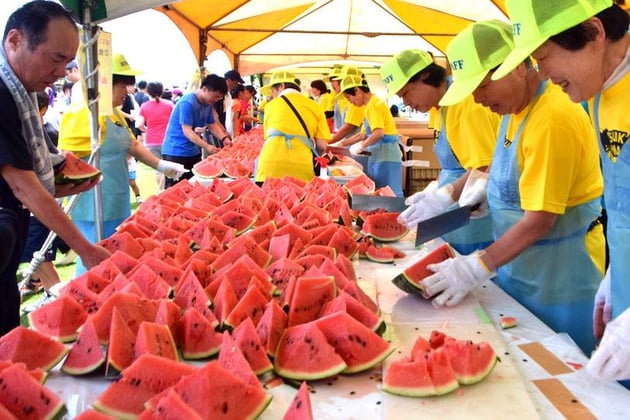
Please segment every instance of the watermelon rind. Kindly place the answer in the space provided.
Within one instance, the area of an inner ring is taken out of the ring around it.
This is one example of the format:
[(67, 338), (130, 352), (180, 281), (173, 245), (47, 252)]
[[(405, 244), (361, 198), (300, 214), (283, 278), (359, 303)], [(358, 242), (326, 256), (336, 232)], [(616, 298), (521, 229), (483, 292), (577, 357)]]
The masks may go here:
[(21, 362), (25, 363), (29, 370), (39, 368), (48, 371), (58, 364), (66, 355), (69, 349), (58, 341), (46, 335), (22, 326), (18, 326), (0, 338), (0, 360), (10, 360), (14, 362)]
[(403, 273), (401, 273), (392, 279), (392, 283), (396, 286), (401, 290), (409, 294), (413, 294), (415, 295), (422, 296), (424, 288), (420, 284), (416, 284)]
[[(391, 362), (383, 378), (383, 391), (387, 392), (391, 394), (409, 397), (428, 397), (436, 395), (436, 390), (427, 370), (426, 362), (422, 360), (413, 361), (406, 358)], [(403, 382), (397, 384), (396, 381)], [(414, 383), (404, 383), (405, 381)]]
[(518, 323), (517, 319), (514, 317), (509, 316), (505, 316), (500, 318), (500, 324), (502, 329), (507, 329), (516, 327)]

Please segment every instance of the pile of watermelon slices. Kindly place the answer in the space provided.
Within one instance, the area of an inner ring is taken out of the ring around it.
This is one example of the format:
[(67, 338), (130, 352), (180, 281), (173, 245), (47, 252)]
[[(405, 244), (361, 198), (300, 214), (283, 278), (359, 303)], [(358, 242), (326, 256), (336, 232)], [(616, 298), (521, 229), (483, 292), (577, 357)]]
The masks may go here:
[(433, 330), (428, 341), (420, 335), (415, 342), (410, 354), (400, 359), (389, 362), (383, 380), (383, 390), (392, 394), (410, 397), (429, 397), (443, 395), (451, 392), (463, 385), (471, 385), (482, 381), (490, 375), (499, 359), (494, 350), (487, 342), (480, 342), (476, 343), (468, 340), (458, 340), (439, 331)]
[[(140, 361), (153, 360), (187, 366), (183, 360), (221, 360), (226, 335), (234, 342), (229, 347), (243, 356), (253, 377), (277, 373), (293, 380), (328, 377), (337, 373), (352, 374), (379, 364), (392, 352), (392, 346), (378, 335), (386, 328), (375, 303), (358, 285), (352, 261), (366, 237), (355, 230), (345, 190), (333, 182), (315, 178), (310, 184), (291, 178), (268, 181), (262, 189), (244, 177), (228, 183), (215, 179), (206, 186), (183, 181), (147, 201), (102, 244), (112, 252), (111, 257), (65, 285), (58, 300), (31, 313), (31, 329), (22, 328), (4, 337), (5, 345), (0, 342), (0, 359), (30, 364), (44, 355), (51, 358), (37, 368), (48, 370), (63, 360), (61, 371), (68, 375), (94, 374), (121, 378), (117, 383), (136, 383), (138, 378), (129, 374)], [(127, 412), (111, 401), (135, 407), (133, 416), (140, 414), (137, 400), (133, 403), (125, 384), (101, 397), (95, 408), (111, 413)], [(292, 364), (301, 342), (291, 339), (304, 334), (305, 329), (317, 334), (320, 341), (308, 343), (311, 349), (322, 348), (331, 358), (302, 360), (298, 370)], [(141, 367), (152, 383), (167, 384), (167, 372), (150, 364)], [(183, 395), (169, 393), (156, 406), (182, 405)], [(232, 395), (241, 395), (248, 387), (235, 380)], [(264, 408), (265, 394), (248, 415), (254, 415)], [(38, 341), (23, 341), (36, 334)]]

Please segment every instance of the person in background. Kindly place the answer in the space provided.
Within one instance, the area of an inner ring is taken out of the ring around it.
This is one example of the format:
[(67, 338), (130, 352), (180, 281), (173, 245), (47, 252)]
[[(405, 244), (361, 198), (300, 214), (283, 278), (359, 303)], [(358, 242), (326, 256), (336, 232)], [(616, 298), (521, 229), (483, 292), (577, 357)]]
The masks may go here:
[(397, 118), (400, 116), (399, 111), (399, 110), (398, 106), (394, 104), (390, 106), (390, 111), (391, 115), (395, 118)]
[[(217, 75), (212, 74), (207, 76), (202, 80), (200, 88), (183, 96), (175, 106), (169, 120), (162, 148), (163, 159), (181, 164), (185, 169), (190, 170), (195, 164), (201, 160), (201, 150), (205, 149), (209, 153), (215, 153), (219, 149), (204, 140), (201, 135), (206, 128), (226, 146), (231, 144), (231, 135), (215, 120), (213, 105), (227, 93), (227, 85), (225, 80)], [(166, 180), (166, 187), (173, 185), (174, 180)], [(183, 177), (188, 179), (192, 177), (192, 172), (187, 172)]]
[(320, 106), (324, 112), (328, 122), (331, 133), (334, 128), (334, 115), (335, 97), (333, 96), (323, 80), (315, 80), (311, 82), (311, 88), (310, 92), (314, 99)]
[(358, 107), (364, 107), (364, 113), (365, 119), (363, 123), (364, 130), (358, 135), (344, 141), (345, 145), (350, 145), (350, 150), (353, 155), (358, 155), (365, 151), (371, 152), (367, 164), (367, 175), (374, 180), (377, 188), (389, 186), (399, 198), (403, 196), (402, 185), (402, 154), (399, 144), (399, 139), (394, 120), (386, 103), (371, 93), (366, 80), (362, 77), (350, 75), (341, 80), (341, 91), (351, 105)]
[(630, 178), (630, 148), (626, 146), (630, 131), (628, 92), (630, 91), (630, 49), (629, 18), (627, 12), (609, 0), (560, 0), (548, 3), (528, 0), (507, 3), (507, 10), (515, 25), (515, 50), (497, 71), (498, 76), (512, 70), (515, 62), (530, 55), (536, 60), (542, 76), (559, 85), (574, 103), (588, 100), (589, 114), (598, 140), (604, 183), (604, 200), (608, 217), (607, 236), (610, 256), (609, 267), (596, 295), (594, 304), (593, 323), (595, 337), (602, 339), (597, 349), (586, 366), (587, 371), (602, 379), (626, 380), (623, 385), (630, 388), (630, 312), (630, 212), (628, 208), (630, 197), (628, 182)]
[(509, 24), (494, 19), (470, 25), (452, 40), (447, 50), (455, 81), (441, 100), (441, 104), (448, 105), (464, 100), (472, 90), (475, 100), (503, 116), (487, 185), (487, 195), (496, 242), (483, 250), (428, 267), (435, 273), (423, 281), (428, 296), (435, 296), (433, 304), (450, 306), (458, 303), (473, 288), (495, 275), (500, 287), (555, 331), (566, 332), (586, 354), (590, 354), (595, 344), (591, 331), (593, 298), (604, 270), (605, 252), (602, 226), (593, 223), (600, 214), (600, 200), (603, 186), (595, 138), (586, 113), (580, 105), (571, 102), (557, 87), (543, 79), (528, 58), (500, 80), (491, 80), (495, 70), (514, 48)]
[(16, 274), (27, 236), (30, 212), (49, 229), (55, 232), (84, 259), (87, 266), (92, 267), (111, 255), (106, 249), (91, 244), (78, 230), (60, 208), (55, 198), (84, 192), (93, 187), (98, 181), (90, 181), (79, 184), (54, 185), (54, 166), (63, 162), (62, 156), (50, 154), (45, 141), (34, 93), (43, 90), (65, 75), (65, 65), (75, 56), (79, 43), (78, 30), (71, 14), (56, 2), (37, 0), (22, 5), (10, 15), (6, 23), (0, 53), (0, 177), (0, 237), (4, 240), (0, 250), (0, 337), (20, 324), (19, 314), (20, 296)]
[(216, 109), (219, 116), (219, 121), (232, 138), (234, 136), (232, 112), (232, 100), (231, 91), (238, 85), (242, 85), (245, 83), (238, 71), (234, 70), (229, 70), (224, 74), (224, 78), (227, 85), (227, 92), (221, 101), (216, 104)]
[(142, 80), (137, 83), (137, 89), (135, 93), (134, 94), (134, 98), (139, 107), (140, 107), (151, 98), (147, 92), (148, 83), (144, 80)]
[(251, 128), (251, 125), (258, 120), (250, 115), (249, 109), (250, 109), (251, 94), (245, 85), (237, 85), (232, 91), (231, 95), (232, 97), (232, 112), (233, 124), (235, 136), (237, 136), (245, 132), (247, 127)]
[[(160, 99), (163, 93), (163, 85), (159, 82), (154, 81), (147, 84), (147, 93), (149, 94), (150, 100), (144, 103), (140, 108), (139, 114), (136, 120), (136, 128), (140, 129), (143, 133), (145, 147), (158, 159), (162, 159), (161, 149), (169, 119), (174, 107), (173, 103), (167, 100)], [(160, 191), (164, 189), (165, 185), (165, 177), (160, 171), (156, 171), (156, 178)]]
[[(127, 87), (135, 84), (135, 77), (139, 72), (132, 69), (123, 54), (113, 54), (112, 59), (112, 115), (99, 117), (101, 138), (100, 155), (100, 168), (103, 180), (101, 184), (103, 200), (102, 205), (103, 239), (111, 236), (119, 225), (131, 215), (127, 159), (128, 154), (153, 168), (164, 173), (168, 177), (178, 178), (186, 171), (181, 164), (158, 159), (138, 141), (129, 128), (119, 108), (128, 93)], [(89, 110), (86, 104), (80, 104), (71, 108), (63, 115), (59, 140), (59, 149), (71, 151), (86, 160), (92, 151), (89, 127)], [(79, 197), (72, 212), (72, 220), (88, 239), (94, 242), (102, 238), (97, 238), (95, 228), (94, 195), (91, 191)], [(76, 271), (77, 276), (85, 272), (85, 265), (77, 260)]]
[(255, 180), (259, 185), (269, 178), (281, 178), (285, 176), (290, 176), (307, 181), (315, 177), (314, 158), (324, 151), (331, 137), (324, 113), (319, 105), (300, 93), (298, 81), (292, 73), (285, 71), (272, 72), (270, 83), (261, 88), (262, 95), (274, 97), (265, 105), (265, 118), (263, 128), (265, 140), (256, 165)]
[[(85, 101), (82, 87), (82, 78), (78, 63), (76, 60), (72, 60), (71, 62), (66, 65), (66, 75), (65, 80), (70, 83), (69, 87), (71, 90), (70, 95), (70, 100), (68, 104), (73, 103), (79, 103)], [(65, 82), (64, 84), (64, 90), (65, 88)]]
[[(470, 94), (463, 102), (449, 106), (440, 106), (439, 102), (444, 95), (452, 81), (443, 67), (435, 63), (429, 53), (419, 50), (403, 50), (381, 66), (380, 74), (391, 96), (397, 94), (407, 106), (421, 112), (426, 112), (436, 108), (436, 137), (434, 150), (441, 167), (437, 183), (431, 183), (423, 190), (407, 198), (408, 209), (401, 213), (400, 220), (410, 228), (414, 227), (422, 220), (441, 214), (454, 204), (452, 187), (451, 183), (473, 170), (485, 172), (491, 162), (499, 124), (499, 117), (491, 111), (476, 103)], [(443, 236), (459, 253), (468, 254), (478, 249), (483, 249), (491, 243), (493, 238), (491, 221), (486, 212), (485, 216), (481, 212), (468, 224)]]
[(331, 132), (333, 133), (344, 125), (345, 114), (348, 103), (344, 95), (339, 95), (340, 91), (340, 84), (341, 78), (340, 73), (343, 66), (339, 65), (334, 65), (328, 75), (323, 78), (324, 82), (330, 82), (332, 89), (332, 93), (334, 101), (333, 112), (333, 128)]
[[(346, 103), (344, 115), (343, 125), (336, 130), (332, 137), (332, 142), (337, 144), (336, 146), (342, 147), (346, 146), (342, 139), (351, 138), (359, 132), (364, 120), (364, 110), (362, 106), (355, 106), (348, 102)], [(339, 84), (347, 76), (357, 76), (363, 78), (365, 78), (364, 74), (356, 67), (348, 66), (343, 66), (339, 71), (338, 75), (333, 79), (331, 79), (331, 84), (335, 87), (334, 80), (338, 80)], [(344, 107), (343, 101), (339, 99), (342, 97), (347, 101), (346, 95), (340, 95), (337, 92), (336, 97), (340, 108)]]
[(137, 140), (142, 141), (142, 131), (136, 128), (135, 124), (135, 120), (139, 112), (140, 106), (136, 101), (134, 96), (135, 88), (135, 84), (131, 84), (127, 86), (127, 93), (124, 98), (120, 110), (125, 119), (127, 125), (131, 130)]
[(261, 120), (258, 117), (258, 105), (256, 101), (256, 96), (258, 92), (254, 86), (250, 85), (245, 86), (249, 94), (248, 108), (247, 109), (248, 114), (252, 119), (244, 124), (245, 131), (248, 131), (253, 128), (256, 124), (260, 124)]
[(131, 189), (134, 194), (136, 204), (142, 204), (142, 199), (139, 187), (136, 182), (137, 176), (137, 162), (135, 158), (131, 156), (128, 156), (127, 159), (128, 177), (129, 185)]
[(181, 98), (183, 94), (182, 90), (178, 88), (174, 88), (172, 91), (172, 97), (171, 99), (174, 104)]

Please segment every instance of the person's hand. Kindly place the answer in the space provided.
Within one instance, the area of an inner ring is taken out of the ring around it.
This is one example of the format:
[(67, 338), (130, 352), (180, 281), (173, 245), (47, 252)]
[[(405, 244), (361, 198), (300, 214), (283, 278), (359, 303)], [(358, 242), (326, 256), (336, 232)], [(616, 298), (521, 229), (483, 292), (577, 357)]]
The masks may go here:
[(161, 159), (158, 163), (157, 170), (165, 175), (167, 177), (177, 180), (185, 173), (190, 171), (185, 168), (182, 164), (166, 160)]
[(72, 183), (72, 182), (64, 184), (55, 184), (55, 197), (59, 198), (73, 195), (81, 193), (86, 191), (92, 188), (102, 181), (102, 176), (99, 176), (94, 179), (85, 181), (80, 183)]
[(349, 150), (352, 155), (359, 155), (366, 151), (366, 149), (362, 146), (362, 142), (357, 142), (350, 146)]
[(83, 265), (88, 269), (98, 264), (112, 255), (108, 250), (101, 246), (97, 245), (92, 245), (87, 252), (81, 253), (79, 255), (81, 258)]
[(461, 207), (479, 204), (479, 207), (471, 213), (471, 219), (480, 218), (485, 216), (488, 214), (489, 210), (487, 202), (487, 189), (488, 175), (487, 173), (473, 168), (467, 179), (457, 204)]
[(453, 187), (450, 183), (441, 188), (437, 188), (437, 184), (430, 183), (424, 190), (413, 195), (407, 198), (405, 202), (409, 207), (400, 214), (397, 220), (411, 229), (415, 227), (420, 222), (443, 213), (454, 203), (452, 196)]
[(222, 141), (224, 147), (228, 147), (232, 145), (233, 144), (233, 140), (229, 137), (225, 137)]
[(345, 147), (342, 142), (342, 140), (336, 142), (328, 145), (331, 147)]
[(630, 379), (630, 307), (616, 318), (607, 324), (602, 340), (599, 346), (586, 365), (586, 369), (591, 375), (603, 380), (623, 380)]
[(481, 259), (484, 251), (476, 251), (469, 255), (461, 256), (457, 256), (436, 264), (431, 264), (426, 267), (435, 273), (424, 279), (422, 283), (424, 287), (423, 295), (426, 297), (436, 296), (432, 301), (433, 307), (452, 306), (457, 305), (470, 291), (485, 281), (497, 275), (493, 270), (489, 269)]
[(611, 319), (611, 299), (610, 276), (610, 269), (608, 269), (603, 279), (600, 283), (594, 302), (593, 317), (593, 333), (596, 339), (601, 339), (604, 333), (604, 329)]

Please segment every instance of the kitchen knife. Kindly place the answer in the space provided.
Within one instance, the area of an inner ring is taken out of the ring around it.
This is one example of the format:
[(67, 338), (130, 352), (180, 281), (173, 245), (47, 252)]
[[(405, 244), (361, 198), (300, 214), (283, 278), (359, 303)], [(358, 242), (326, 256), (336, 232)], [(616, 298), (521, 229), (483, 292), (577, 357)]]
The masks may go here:
[(373, 195), (369, 195), (353, 194), (350, 199), (351, 208), (354, 210), (369, 211), (378, 209), (382, 209), (388, 212), (402, 212), (408, 207), (405, 203), (405, 197), (396, 197)]
[(459, 207), (434, 217), (424, 220), (417, 225), (416, 239), (415, 244), (416, 247), (430, 240), (452, 231), (469, 223), (471, 212), (477, 209), (479, 205), (477, 203), (476, 205)]
[(326, 151), (334, 154), (351, 157), (351, 154), (348, 148), (342, 147), (331, 146), (327, 146)]

